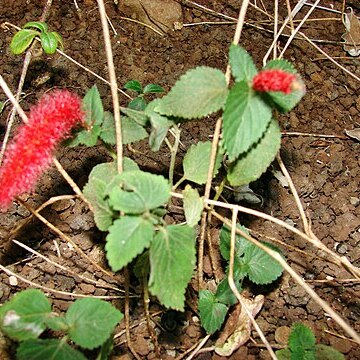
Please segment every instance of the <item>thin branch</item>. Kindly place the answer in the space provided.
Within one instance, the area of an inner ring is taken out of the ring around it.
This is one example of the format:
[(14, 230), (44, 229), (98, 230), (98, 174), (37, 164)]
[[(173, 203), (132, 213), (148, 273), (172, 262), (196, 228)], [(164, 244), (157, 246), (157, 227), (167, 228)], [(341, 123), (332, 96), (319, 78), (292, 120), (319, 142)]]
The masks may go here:
[(190, 360), (194, 358), (198, 353), (203, 346), (205, 345), (209, 338), (210, 338), (211, 334), (208, 334), (210, 335), (205, 336), (199, 344), (191, 354), (190, 356), (186, 358), (186, 360)]
[(102, 26), (105, 46), (108, 67), (113, 105), (115, 125), (116, 135), (117, 162), (117, 169), (120, 174), (123, 170), (123, 152), (122, 135), (121, 124), (120, 111), (120, 107), (117, 89), (117, 83), (114, 63), (110, 37), (108, 24), (104, 2), (103, 0), (97, 0), (98, 4), (100, 17)]

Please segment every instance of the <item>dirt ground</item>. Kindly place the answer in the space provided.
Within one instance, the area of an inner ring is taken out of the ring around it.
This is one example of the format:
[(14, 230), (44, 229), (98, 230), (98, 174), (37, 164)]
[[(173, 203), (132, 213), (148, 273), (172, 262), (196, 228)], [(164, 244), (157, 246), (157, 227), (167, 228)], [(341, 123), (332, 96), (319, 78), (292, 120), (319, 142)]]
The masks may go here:
[[(360, 266), (360, 197), (359, 193), (360, 165), (360, 143), (354, 139), (344, 138), (344, 131), (360, 127), (360, 82), (326, 59), (306, 41), (295, 39), (284, 55), (296, 67), (306, 83), (307, 93), (298, 106), (288, 115), (278, 117), (285, 132), (339, 135), (333, 138), (283, 135), (282, 156), (292, 177), (311, 222), (312, 230), (327, 247), (345, 256), (356, 266)], [(122, 85), (134, 78), (144, 83), (158, 83), (168, 90), (185, 71), (198, 65), (205, 65), (226, 70), (228, 47), (233, 37), (235, 24), (186, 26), (162, 37), (138, 24), (120, 19), (123, 14), (109, 0), (107, 12), (118, 34), (112, 37), (112, 41), (118, 84)], [(244, 217), (244, 222), (259, 239), (278, 239), (289, 263), (322, 297), (358, 331), (360, 330), (359, 281), (351, 281), (348, 273), (320, 257), (319, 251), (287, 231), (260, 219)], [(344, 354), (347, 359), (360, 359), (360, 348), (347, 338), (339, 326), (285, 273), (271, 288), (249, 288), (248, 292), (265, 294), (265, 303), (256, 320), (271, 344), (282, 345), (281, 336), (294, 322), (302, 321), (315, 331), (318, 342), (333, 346)], [(29, 216), (29, 211), (15, 202), (7, 213), (0, 214), (0, 263), (28, 280), (56, 290), (93, 295), (119, 295), (116, 291), (87, 283), (22, 250), (8, 239), (14, 228)], [(80, 20), (72, 0), (53, 2), (47, 24), (64, 37), (65, 53), (106, 79), (107, 71), (101, 27), (98, 12), (93, 1), (77, 1), (82, 11)], [(58, 54), (53, 56), (42, 55), (31, 62), (21, 103), (25, 111), (46, 91), (53, 87), (68, 88), (83, 96), (88, 88), (97, 83), (106, 110), (112, 110), (109, 86)], [(104, 234), (97, 231), (90, 211), (81, 201), (72, 199), (55, 203), (41, 212), (43, 216), (71, 238), (90, 258), (106, 267), (103, 251)], [(121, 286), (122, 276), (117, 274), (112, 277), (105, 276), (39, 221), (32, 220), (14, 237), (20, 241), (79, 274), (110, 284)], [(198, 342), (206, 334), (199, 326), (198, 315), (188, 306), (184, 315), (169, 313), (154, 316), (163, 359), (174, 359)], [(307, 22), (301, 30), (327, 53), (336, 59), (352, 73), (360, 77), (360, 59), (347, 57), (340, 43), (344, 28), (339, 14), (317, 9), (311, 18), (338, 18), (334, 20)], [(256, 208), (295, 225), (301, 229), (302, 225), (292, 194), (273, 174), (278, 170), (276, 165), (251, 187), (264, 199)], [(81, 188), (86, 182), (93, 165), (110, 160), (105, 149), (100, 145), (90, 149), (83, 147), (60, 149), (56, 157)], [(267, 16), (250, 7), (241, 43), (252, 55), (259, 66), (272, 41), (272, 25), (260, 21), (268, 20)], [(134, 281), (134, 293), (140, 296), (131, 302), (132, 339), (135, 349), (142, 359), (156, 359), (144, 319), (140, 285)], [(7, 22), (20, 26), (40, 18), (44, 1), (0, 0), (0, 23)], [(53, 168), (44, 174), (34, 193), (21, 197), (34, 209), (53, 196), (73, 193), (57, 171)], [(0, 73), (15, 92), (20, 75), (24, 57), (10, 54), (9, 45), (14, 29), (0, 29)], [(158, 153), (151, 153), (145, 141), (133, 145), (134, 151), (126, 151), (143, 169), (166, 175), (170, 159), (165, 147)], [(190, 144), (210, 139), (215, 123), (215, 117), (200, 121), (187, 123), (182, 130), (180, 159)], [(232, 355), (233, 359), (269, 359), (257, 334), (253, 331), (252, 340)], [(224, 20), (183, 2), (183, 24), (191, 24), (207, 21), (219, 22)], [(220, 13), (237, 18), (240, 1), (230, 0), (197, 1)], [(20, 280), (16, 285), (10, 285), (9, 276), (1, 272), (0, 302), (4, 303), (11, 295), (29, 286)], [(114, 359), (132, 359), (125, 342), (125, 336), (120, 334), (115, 343)], [(50, 294), (56, 311), (65, 311), (71, 300), (67, 295)], [(0, 118), (0, 134), (2, 141), (10, 106), (6, 106)], [(320, 5), (341, 10), (342, 1), (333, 2), (325, 0)], [(198, 359), (221, 359), (211, 351), (198, 355)], [(345, 2), (360, 16), (360, 8), (357, 0)], [(151, 313), (164, 310), (154, 299), (150, 306)], [(272, 12), (272, 1), (264, 0), (267, 11)], [(205, 265), (205, 279), (211, 282), (211, 273)], [(123, 300), (113, 300), (114, 304), (123, 309)], [(214, 345), (216, 333), (204, 347)], [(286, 15), (285, 2), (281, 2), (281, 14)], [(282, 36), (279, 43), (283, 46), (287, 38)], [(121, 97), (122, 104), (126, 106), (127, 98)], [(212, 226), (215, 230), (221, 226), (215, 222)], [(269, 31), (259, 29), (254, 26), (260, 25)], [(6, 96), (0, 93), (0, 102)], [(228, 200), (234, 201), (230, 193)]]

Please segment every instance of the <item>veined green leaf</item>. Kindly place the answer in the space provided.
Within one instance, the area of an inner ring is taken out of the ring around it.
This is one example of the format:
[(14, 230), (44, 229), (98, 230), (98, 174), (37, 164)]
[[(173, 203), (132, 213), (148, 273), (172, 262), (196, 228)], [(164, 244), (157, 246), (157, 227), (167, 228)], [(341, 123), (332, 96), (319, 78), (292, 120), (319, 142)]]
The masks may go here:
[(257, 74), (257, 70), (252, 58), (245, 49), (237, 45), (231, 44), (229, 51), (229, 60), (232, 74), (236, 81), (239, 82), (244, 80), (249, 82)]
[(39, 30), (41, 32), (47, 32), (48, 30), (48, 25), (44, 22), (27, 22), (23, 27), (23, 29), (30, 28), (35, 28)]
[(281, 146), (281, 132), (279, 127), (277, 121), (273, 119), (270, 124), (265, 133), (258, 143), (251, 147), (249, 151), (243, 154), (232, 164), (230, 166), (228, 170), (227, 179), (232, 186), (240, 186), (248, 184), (258, 179), (267, 169), (275, 158), (275, 157)]
[(83, 299), (79, 299), (72, 303), (66, 313), (66, 320), (69, 326), (69, 333), (70, 339), (80, 346), (90, 350), (100, 346), (109, 338), (115, 327), (123, 317), (123, 314), (108, 302), (94, 298), (85, 298)]
[(157, 84), (149, 84), (144, 87), (143, 92), (144, 94), (151, 93), (161, 93), (165, 92), (164, 88)]
[(55, 53), (58, 45), (58, 38), (53, 33), (45, 32), (41, 32), (40, 34), (40, 38), (41, 44), (46, 54), (50, 55)]
[(223, 142), (230, 161), (234, 161), (239, 155), (249, 150), (251, 146), (257, 143), (264, 134), (270, 122), (272, 113), (270, 106), (265, 103), (262, 98), (251, 89), (246, 81), (241, 81), (233, 86), (226, 101), (225, 108), (223, 115)]
[(227, 315), (228, 308), (225, 304), (218, 302), (214, 294), (207, 290), (200, 290), (199, 295), (199, 303), (198, 305), (201, 323), (202, 327), (205, 329), (208, 334), (212, 334), (216, 331), (220, 329), (225, 319), (226, 313)]
[(197, 189), (193, 189), (190, 185), (186, 185), (186, 186), (182, 193), (183, 195), (183, 204), (185, 216), (187, 224), (191, 227), (195, 226), (200, 221), (202, 212), (204, 207), (203, 199), (198, 193)]
[(26, 51), (26, 50), (31, 44), (35, 37), (41, 34), (37, 31), (32, 29), (22, 29), (14, 35), (11, 41), (10, 46), (11, 52), (16, 55), (18, 55)]
[(190, 70), (179, 79), (168, 94), (159, 100), (158, 104), (155, 110), (163, 115), (180, 117), (187, 119), (198, 118), (206, 116), (221, 109), (225, 102), (228, 92), (225, 76), (220, 70), (203, 66)]
[(296, 323), (292, 325), (292, 330), (290, 334), (288, 342), (289, 348), (291, 352), (291, 360), (303, 359), (310, 360), (315, 360), (315, 346), (316, 340), (314, 335), (311, 329), (301, 323)]
[(185, 290), (191, 279), (195, 264), (196, 259), (195, 244), (195, 232), (190, 226), (170, 225), (162, 229), (156, 234), (150, 247), (150, 264), (151, 270), (149, 282), (149, 289), (152, 294), (158, 297), (159, 301), (165, 306), (176, 310), (183, 311), (185, 299)]
[(138, 93), (142, 93), (142, 86), (140, 82), (136, 80), (129, 80), (124, 86), (125, 89), (134, 91)]
[(108, 261), (113, 271), (117, 271), (121, 269), (133, 260), (138, 255), (142, 253), (145, 249), (149, 247), (154, 235), (154, 228), (152, 224), (149, 220), (146, 220), (139, 216), (124, 216), (119, 219), (115, 220), (112, 226), (109, 227), (109, 233), (106, 238), (106, 245), (105, 247)]

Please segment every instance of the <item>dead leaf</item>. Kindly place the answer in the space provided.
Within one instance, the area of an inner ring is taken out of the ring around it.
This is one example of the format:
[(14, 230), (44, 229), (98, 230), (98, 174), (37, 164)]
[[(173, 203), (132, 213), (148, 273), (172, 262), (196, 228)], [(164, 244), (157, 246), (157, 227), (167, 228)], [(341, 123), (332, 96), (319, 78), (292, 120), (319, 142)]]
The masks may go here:
[(356, 128), (352, 130), (345, 130), (345, 132), (348, 136), (357, 140), (360, 141), (360, 128)]
[[(215, 345), (215, 352), (221, 356), (229, 356), (241, 346), (249, 340), (251, 332), (251, 320), (247, 315), (245, 309), (238, 303), (230, 315), (223, 330), (220, 335)], [(264, 302), (264, 295), (258, 295), (252, 300), (242, 296), (242, 300), (250, 311), (253, 317), (255, 317), (262, 307)]]
[(343, 21), (346, 31), (342, 36), (342, 38), (344, 41), (343, 47), (346, 52), (351, 56), (356, 57), (360, 55), (360, 21), (358, 17), (354, 13), (352, 8), (349, 8), (350, 12), (344, 14)]

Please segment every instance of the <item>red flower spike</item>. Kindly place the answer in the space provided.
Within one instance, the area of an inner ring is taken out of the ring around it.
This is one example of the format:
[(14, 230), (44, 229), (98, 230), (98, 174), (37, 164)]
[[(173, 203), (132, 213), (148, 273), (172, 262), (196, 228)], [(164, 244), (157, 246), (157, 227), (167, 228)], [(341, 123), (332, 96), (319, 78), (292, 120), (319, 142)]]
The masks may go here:
[(284, 71), (279, 69), (267, 69), (269, 70), (264, 70), (260, 72), (253, 78), (252, 87), (255, 91), (261, 92), (278, 91), (282, 92), (285, 94), (290, 94), (294, 90), (293, 85), (296, 81), (296, 75)]
[(0, 210), (6, 210), (16, 196), (33, 189), (37, 180), (51, 163), (53, 154), (57, 145), (64, 139), (70, 135), (72, 129), (75, 125), (84, 121), (84, 114), (81, 108), (81, 100), (77, 95), (73, 94), (66, 90), (56, 90), (49, 94), (45, 95), (39, 100), (38, 104), (31, 108), (28, 118), (28, 123), (20, 126), (12, 141), (9, 145), (4, 160), (3, 165), (0, 169)]

